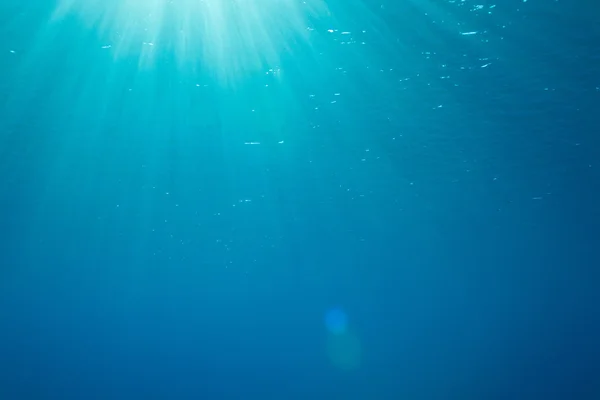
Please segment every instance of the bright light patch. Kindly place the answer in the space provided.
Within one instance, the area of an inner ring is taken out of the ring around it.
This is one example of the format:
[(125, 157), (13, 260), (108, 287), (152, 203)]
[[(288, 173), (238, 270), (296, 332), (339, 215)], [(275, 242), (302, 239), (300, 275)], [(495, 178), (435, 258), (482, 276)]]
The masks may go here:
[(78, 17), (90, 30), (95, 30), (104, 42), (104, 50), (113, 52), (115, 58), (139, 57), (140, 67), (152, 67), (158, 57), (173, 59), (184, 72), (193, 72), (201, 68), (210, 70), (218, 77), (224, 79), (235, 79), (250, 72), (260, 71), (277, 66), (283, 53), (292, 51), (291, 44), (309, 40), (308, 18), (327, 12), (323, 0), (146, 0), (60, 0), (51, 20), (58, 23), (65, 18)]
[(359, 339), (353, 334), (349, 332), (346, 332), (342, 334), (329, 336), (327, 343), (327, 350), (330, 361), (336, 367), (343, 370), (354, 370), (360, 367), (362, 356), (362, 351)]

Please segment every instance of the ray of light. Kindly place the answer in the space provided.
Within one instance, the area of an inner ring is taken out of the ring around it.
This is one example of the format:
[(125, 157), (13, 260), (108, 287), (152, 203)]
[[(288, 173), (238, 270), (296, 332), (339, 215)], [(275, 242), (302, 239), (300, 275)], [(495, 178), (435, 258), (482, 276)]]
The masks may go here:
[(308, 40), (307, 22), (311, 17), (327, 14), (327, 8), (323, 0), (300, 1), (296, 0), (152, 0), (148, 1), (132, 0), (111, 1), (97, 0), (60, 0), (52, 18), (55, 23), (70, 17), (78, 17), (90, 28), (95, 30), (117, 58), (139, 56), (139, 68), (152, 68), (157, 56), (168, 54), (182, 69), (189, 70), (201, 65), (210, 68), (219, 79), (230, 80), (238, 79), (248, 73), (277, 65), (281, 54), (289, 49), (289, 43)]

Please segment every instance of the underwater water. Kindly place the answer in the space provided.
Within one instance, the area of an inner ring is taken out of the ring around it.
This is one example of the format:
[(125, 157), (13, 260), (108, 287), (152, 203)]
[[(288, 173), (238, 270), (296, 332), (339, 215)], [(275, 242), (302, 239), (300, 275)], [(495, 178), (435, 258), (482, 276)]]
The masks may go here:
[(441, 399), (597, 399), (600, 394), (600, 232), (600, 27), (595, 3), (558, 0), (459, 1), (323, 0), (3, 0), (0, 9), (0, 400), (189, 399)]

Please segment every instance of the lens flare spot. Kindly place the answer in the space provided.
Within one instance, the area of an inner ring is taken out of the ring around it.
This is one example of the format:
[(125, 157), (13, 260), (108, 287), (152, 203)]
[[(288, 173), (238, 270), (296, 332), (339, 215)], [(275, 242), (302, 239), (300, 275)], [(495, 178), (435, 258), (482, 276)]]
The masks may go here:
[(326, 313), (325, 319), (325, 323), (327, 328), (330, 333), (338, 335), (339, 334), (343, 334), (346, 330), (348, 322), (346, 313), (342, 309), (338, 308), (333, 308)]

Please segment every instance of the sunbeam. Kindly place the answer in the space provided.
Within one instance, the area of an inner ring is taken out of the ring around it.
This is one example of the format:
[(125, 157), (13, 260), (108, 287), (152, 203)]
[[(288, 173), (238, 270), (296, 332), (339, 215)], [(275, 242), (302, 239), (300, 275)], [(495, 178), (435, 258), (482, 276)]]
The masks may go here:
[(291, 0), (188, 0), (181, 1), (165, 0), (142, 1), (138, 0), (111, 1), (97, 0), (84, 1), (74, 0), (60, 0), (50, 21), (59, 22), (72, 17), (79, 18), (89, 28), (95, 31), (105, 44), (104, 49), (113, 52), (115, 58), (139, 57), (139, 68), (151, 68), (157, 57), (169, 57), (183, 70), (189, 71), (201, 66), (212, 71), (216, 77), (224, 81), (234, 81), (252, 72), (277, 65), (282, 54), (290, 51), (290, 44), (308, 40), (308, 20), (328, 13), (324, 0), (303, 1)]

